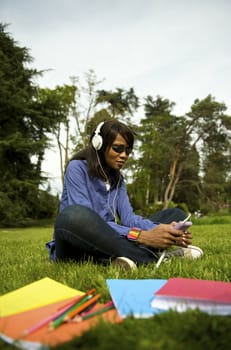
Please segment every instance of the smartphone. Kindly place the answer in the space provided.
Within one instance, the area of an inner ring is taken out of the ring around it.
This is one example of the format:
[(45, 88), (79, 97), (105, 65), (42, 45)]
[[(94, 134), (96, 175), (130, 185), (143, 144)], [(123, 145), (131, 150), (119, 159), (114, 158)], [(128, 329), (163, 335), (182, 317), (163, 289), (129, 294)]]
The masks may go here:
[(190, 221), (185, 221), (187, 222), (181, 221), (177, 223), (174, 227), (174, 229), (185, 231), (187, 231), (189, 227), (193, 226), (192, 225), (192, 222)]

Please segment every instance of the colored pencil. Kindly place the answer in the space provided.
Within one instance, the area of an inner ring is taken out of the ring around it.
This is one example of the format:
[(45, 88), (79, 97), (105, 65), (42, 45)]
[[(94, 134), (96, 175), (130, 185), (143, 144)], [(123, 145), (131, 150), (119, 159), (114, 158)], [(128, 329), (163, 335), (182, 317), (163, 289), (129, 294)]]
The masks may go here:
[(115, 308), (113, 302), (110, 302), (104, 305), (99, 309), (94, 311), (90, 311), (80, 315), (76, 316), (73, 320), (75, 322), (80, 322), (86, 320), (90, 318), (101, 314), (105, 312)]
[(51, 322), (59, 317), (73, 306), (76, 302), (81, 300), (83, 296), (78, 296), (78, 297), (73, 299), (68, 303), (58, 308), (58, 311), (37, 323), (25, 330), (23, 332), (22, 336), (25, 336), (30, 334), (36, 331), (45, 325)]
[(68, 312), (65, 318), (65, 321), (69, 321), (70, 320), (75, 316), (87, 308), (91, 305), (95, 303), (101, 296), (101, 294), (98, 294), (94, 296), (84, 303), (85, 304), (80, 305), (80, 307), (72, 311)]
[(60, 308), (57, 310), (62, 309), (67, 306), (71, 306), (75, 304), (77, 302), (81, 300), (87, 295), (94, 294), (96, 290), (95, 288), (88, 290), (87, 292), (70, 301), (65, 304), (65, 305), (60, 307)]
[(78, 309), (80, 306), (85, 304), (88, 300), (92, 298), (92, 295), (87, 295), (78, 302), (72, 306), (70, 307), (63, 313), (58, 317), (51, 322), (49, 324), (49, 329), (52, 330), (56, 328), (62, 324), (64, 321), (65, 323), (65, 319), (68, 314), (76, 309)]
[[(107, 307), (113, 305), (114, 305), (113, 302), (114, 301), (109, 301), (109, 302), (102, 305), (101, 304), (101, 308)], [(81, 315), (78, 316), (83, 316), (88, 315), (86, 314), (93, 312), (91, 310), (89, 311), (87, 310), (83, 312), (82, 311)]]

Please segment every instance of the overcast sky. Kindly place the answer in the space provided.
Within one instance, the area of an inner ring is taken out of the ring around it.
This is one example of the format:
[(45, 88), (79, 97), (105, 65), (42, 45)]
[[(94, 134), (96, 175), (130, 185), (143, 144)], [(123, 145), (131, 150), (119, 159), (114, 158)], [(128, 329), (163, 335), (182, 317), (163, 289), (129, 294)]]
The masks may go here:
[(175, 114), (183, 114), (189, 111), (191, 106), (196, 98), (203, 99), (209, 94), (215, 97), (218, 102), (225, 102), (228, 108), (228, 113), (231, 114), (231, 0), (225, 0), (41, 0), (0, 0), (0, 10), (1, 22), (10, 24), (8, 30), (19, 45), (27, 47), (34, 59), (33, 66), (39, 70), (53, 69), (43, 76), (38, 82), (40, 86), (52, 88), (65, 83), (70, 83), (69, 76), (81, 76), (90, 69), (94, 70), (99, 79), (106, 78), (101, 88), (112, 89), (119, 87), (126, 89), (133, 87), (137, 95), (141, 98), (148, 95), (155, 96), (159, 95), (176, 103)]

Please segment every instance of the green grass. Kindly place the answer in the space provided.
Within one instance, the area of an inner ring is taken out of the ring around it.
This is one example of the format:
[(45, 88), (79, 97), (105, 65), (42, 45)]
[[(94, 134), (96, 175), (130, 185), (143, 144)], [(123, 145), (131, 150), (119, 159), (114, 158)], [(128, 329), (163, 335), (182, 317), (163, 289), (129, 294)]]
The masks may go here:
[[(194, 221), (192, 232), (194, 237), (193, 244), (201, 247), (205, 253), (202, 259), (194, 261), (176, 259), (167, 264), (162, 264), (157, 271), (154, 264), (144, 267), (139, 267), (136, 271), (128, 272), (119, 270), (112, 266), (95, 265), (90, 261), (79, 264), (71, 263), (62, 263), (54, 264), (49, 262), (45, 244), (52, 236), (52, 226), (44, 227), (0, 229), (0, 266), (1, 272), (0, 295), (47, 276), (67, 285), (84, 291), (94, 287), (102, 294), (102, 301), (107, 301), (110, 297), (106, 282), (107, 278), (141, 279), (152, 278), (186, 277), (202, 279), (231, 281), (231, 216), (220, 217), (202, 218)], [(161, 314), (146, 320), (129, 317), (120, 324), (115, 325), (102, 323), (82, 336), (55, 349), (89, 349), (93, 348), (109, 350), (126, 349), (141, 350), (158, 349), (163, 350), (170, 349), (198, 349), (223, 349), (229, 349), (231, 340), (230, 330), (231, 326), (231, 317), (212, 316), (196, 311), (190, 311), (181, 314), (173, 312)], [(0, 350), (11, 349), (15, 348), (0, 341)]]

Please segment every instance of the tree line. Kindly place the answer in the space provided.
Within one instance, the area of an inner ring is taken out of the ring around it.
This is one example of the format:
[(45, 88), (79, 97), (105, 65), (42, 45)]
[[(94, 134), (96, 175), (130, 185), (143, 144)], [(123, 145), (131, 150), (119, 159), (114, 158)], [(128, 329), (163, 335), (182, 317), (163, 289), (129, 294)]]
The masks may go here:
[[(86, 71), (83, 84), (78, 77), (70, 77), (70, 83), (52, 89), (39, 87), (35, 79), (44, 72), (31, 68), (32, 59), (27, 48), (19, 46), (7, 31), (7, 25), (0, 24), (0, 172), (1, 183), (0, 194), (0, 225), (9, 226), (41, 219), (52, 218), (58, 210), (58, 198), (49, 192), (49, 179), (41, 172), (46, 150), (52, 147), (53, 140), (55, 140), (60, 164), (60, 175), (63, 180), (65, 167), (72, 152), (87, 145), (91, 132), (100, 121), (115, 118), (129, 124), (136, 133), (136, 142), (134, 150), (124, 171), (128, 184), (129, 195), (136, 212), (146, 215), (155, 210), (177, 205), (191, 212), (200, 210), (204, 213), (230, 208), (231, 188), (231, 148), (230, 143), (231, 117), (226, 113), (227, 108), (224, 102), (218, 102), (211, 94), (201, 100), (195, 99), (188, 113), (182, 116), (173, 113), (175, 103), (158, 95), (154, 96), (149, 95), (141, 99), (136, 94), (133, 88), (127, 90), (118, 88), (113, 91), (101, 89), (104, 80), (98, 80), (94, 70)], [(44, 191), (44, 184), (48, 185)]]

